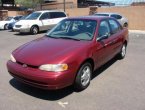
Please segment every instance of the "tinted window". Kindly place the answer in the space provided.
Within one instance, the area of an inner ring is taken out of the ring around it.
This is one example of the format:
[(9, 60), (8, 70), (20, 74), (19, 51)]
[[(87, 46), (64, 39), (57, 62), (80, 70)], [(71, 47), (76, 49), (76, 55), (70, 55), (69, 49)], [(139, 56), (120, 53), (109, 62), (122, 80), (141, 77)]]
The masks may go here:
[(13, 17), (9, 17), (5, 19), (5, 21), (9, 21), (13, 19)]
[(63, 39), (68, 39), (83, 40), (92, 40), (96, 29), (97, 22), (94, 20), (80, 20), (75, 19), (71, 20), (65, 20), (61, 21), (57, 26), (50, 31), (49, 31), (47, 35), (48, 35), (48, 37), (58, 38)]
[(18, 16), (14, 18), (15, 20), (19, 20), (22, 16)]
[(122, 16), (114, 14), (110, 16), (117, 19), (121, 19), (122, 17)]
[(110, 34), (110, 30), (109, 25), (107, 21), (102, 21), (100, 24), (99, 30), (98, 33), (98, 38), (100, 38), (106, 35), (109, 35)]
[(41, 20), (48, 19), (49, 18), (49, 14), (47, 13), (43, 13), (40, 18)]
[(109, 16), (109, 14), (94, 14), (97, 16)]
[(66, 15), (62, 12), (50, 12), (50, 18), (53, 18), (51, 19), (56, 18), (66, 17)]
[(28, 20), (34, 20), (38, 18), (41, 14), (41, 12), (35, 12), (31, 14), (25, 19)]
[(112, 33), (115, 33), (119, 31), (120, 30), (120, 26), (118, 24), (115, 20), (109, 20), (109, 21), (111, 28)]

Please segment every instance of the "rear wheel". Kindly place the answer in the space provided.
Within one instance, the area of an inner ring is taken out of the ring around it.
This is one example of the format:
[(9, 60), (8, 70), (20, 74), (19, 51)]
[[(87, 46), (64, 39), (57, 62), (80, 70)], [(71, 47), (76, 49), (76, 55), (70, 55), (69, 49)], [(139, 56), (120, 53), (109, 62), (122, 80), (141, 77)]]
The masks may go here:
[(76, 90), (80, 91), (85, 89), (89, 86), (92, 74), (92, 65), (89, 63), (84, 63), (80, 68), (77, 74), (75, 81), (74, 86)]
[(8, 24), (5, 24), (4, 26), (4, 30), (8, 30)]
[(124, 23), (123, 27), (128, 27), (128, 23)]
[(126, 51), (127, 45), (125, 44), (124, 43), (119, 54), (118, 55), (120, 59), (121, 59), (125, 58), (126, 54)]
[(30, 30), (31, 34), (34, 34), (32, 35), (38, 34), (39, 30), (37, 26), (32, 26)]

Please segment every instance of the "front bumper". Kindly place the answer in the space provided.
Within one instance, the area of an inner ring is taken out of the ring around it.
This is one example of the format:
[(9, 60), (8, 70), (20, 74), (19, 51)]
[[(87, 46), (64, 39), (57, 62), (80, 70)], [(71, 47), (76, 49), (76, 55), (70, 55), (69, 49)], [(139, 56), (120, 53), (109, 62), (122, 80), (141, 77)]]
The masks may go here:
[(52, 72), (42, 71), (37, 68), (31, 68), (29, 67), (25, 68), (21, 65), (17, 63), (13, 63), (12, 61), (8, 61), (7, 64), (8, 71), (13, 77), (22, 82), (32, 86), (44, 89), (48, 89), (52, 90), (59, 89), (66, 87), (73, 84), (75, 76), (75, 73), (73, 71), (57, 72)]
[(2, 25), (0, 25), (0, 29), (3, 30), (4, 28), (4, 26)]
[(30, 28), (15, 28), (14, 26), (13, 30), (16, 32), (25, 33), (30, 32)]

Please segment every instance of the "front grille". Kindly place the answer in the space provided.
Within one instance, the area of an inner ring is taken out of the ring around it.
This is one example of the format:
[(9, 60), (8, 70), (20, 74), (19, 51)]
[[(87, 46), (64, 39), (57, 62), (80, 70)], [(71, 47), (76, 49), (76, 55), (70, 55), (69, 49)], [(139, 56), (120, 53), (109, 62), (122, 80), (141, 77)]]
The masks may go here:
[(23, 25), (15, 25), (16, 28), (19, 28)]
[(17, 61), (18, 64), (24, 66), (22, 65), (27, 65), (27, 67), (34, 68), (40, 68), (37, 66), (35, 66), (27, 64)]

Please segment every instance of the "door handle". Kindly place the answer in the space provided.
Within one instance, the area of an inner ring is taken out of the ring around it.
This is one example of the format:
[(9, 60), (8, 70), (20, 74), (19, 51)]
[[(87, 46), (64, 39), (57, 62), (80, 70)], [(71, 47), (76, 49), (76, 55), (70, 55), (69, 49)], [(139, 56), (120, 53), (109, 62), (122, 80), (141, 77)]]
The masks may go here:
[(116, 43), (116, 40), (115, 40), (113, 41), (112, 41), (104, 45), (104, 47), (109, 46), (107, 45), (112, 45)]

